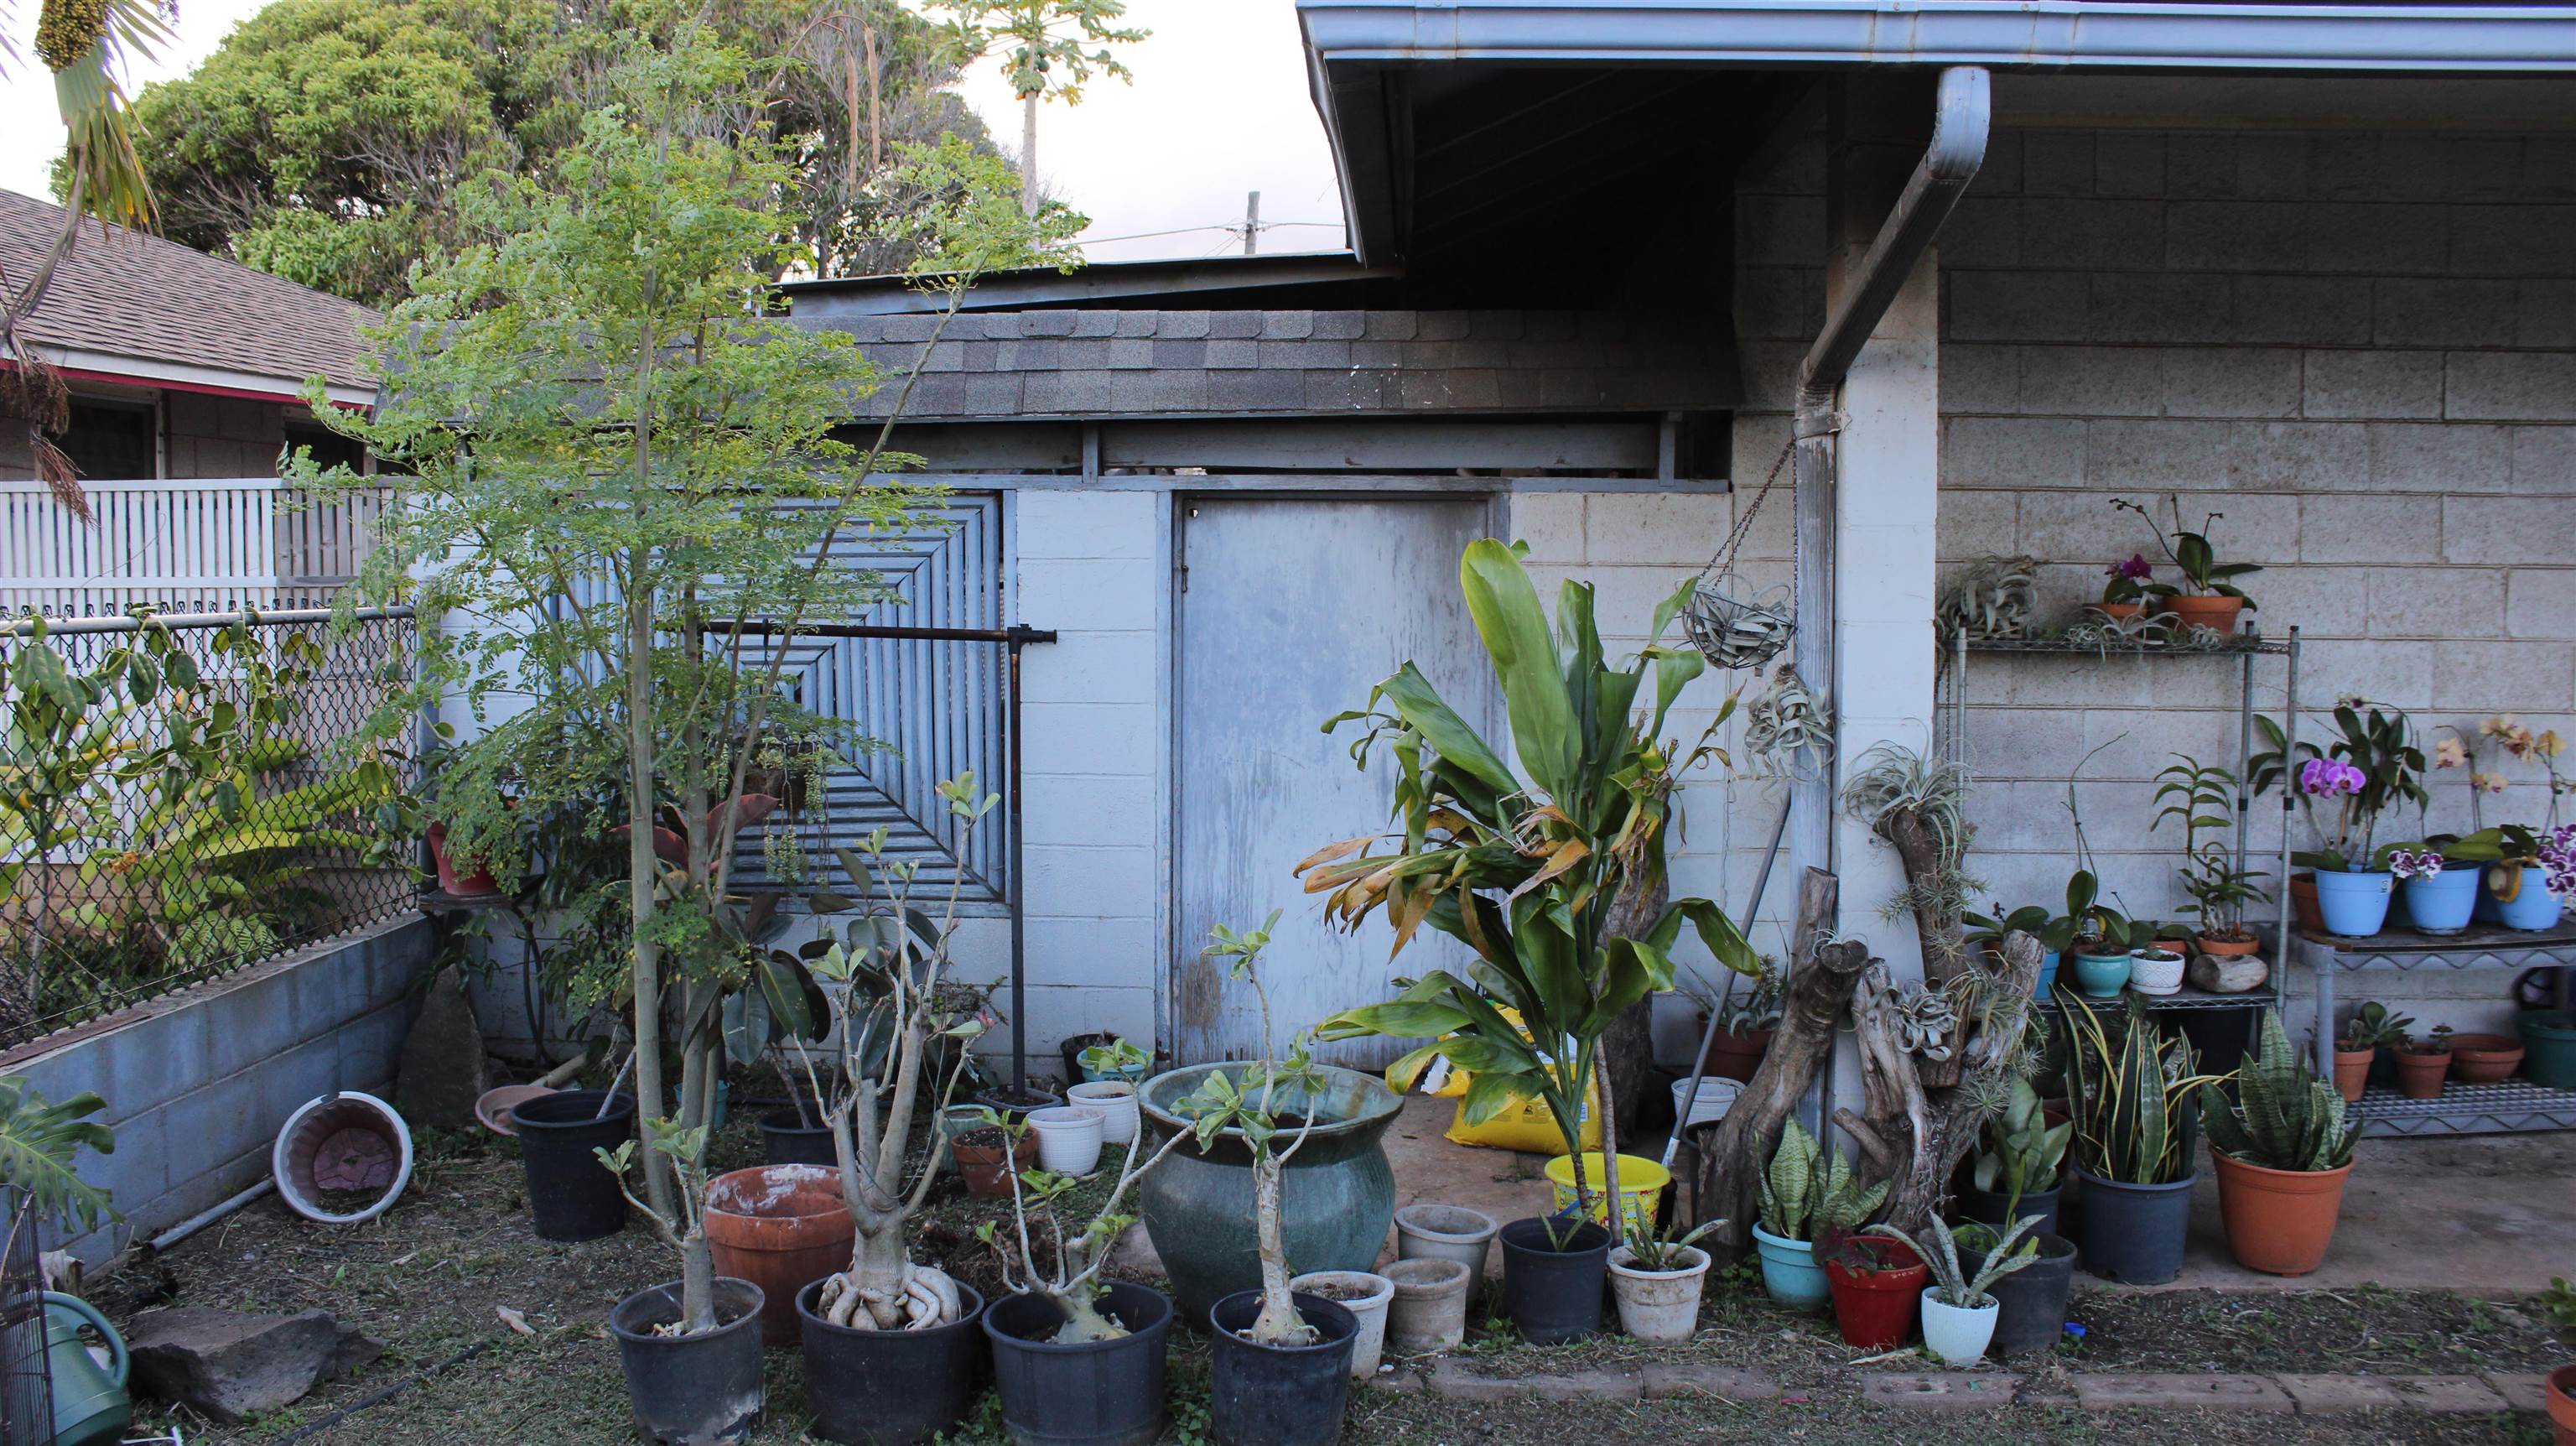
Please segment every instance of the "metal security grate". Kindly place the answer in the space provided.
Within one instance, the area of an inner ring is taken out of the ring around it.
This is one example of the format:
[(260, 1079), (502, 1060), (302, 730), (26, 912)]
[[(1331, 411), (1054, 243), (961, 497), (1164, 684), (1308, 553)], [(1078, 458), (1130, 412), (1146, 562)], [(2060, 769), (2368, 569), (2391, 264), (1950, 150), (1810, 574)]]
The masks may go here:
[(46, 1359), (46, 1326), (37, 1238), (37, 1218), (21, 1191), (0, 1191), (0, 1212), (6, 1212), (6, 1247), (0, 1247), (0, 1446), (49, 1446), (55, 1439), (50, 1376)]

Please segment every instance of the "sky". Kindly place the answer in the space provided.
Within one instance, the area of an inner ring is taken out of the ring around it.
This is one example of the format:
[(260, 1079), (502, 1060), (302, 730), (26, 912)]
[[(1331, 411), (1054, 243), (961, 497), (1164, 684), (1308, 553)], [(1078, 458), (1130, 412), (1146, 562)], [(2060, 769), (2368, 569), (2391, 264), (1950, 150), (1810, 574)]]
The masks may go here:
[[(1335, 250), (1343, 244), (1337, 191), (1322, 128), (1308, 95), (1292, 0), (1130, 0), (1128, 22), (1154, 33), (1123, 56), (1136, 74), (1133, 85), (1095, 81), (1078, 107), (1049, 102), (1039, 119), (1040, 172), (1054, 192), (1093, 220), (1084, 248), (1093, 261), (1203, 256), (1242, 249), (1241, 236), (1205, 227), (1241, 221), (1247, 191), (1260, 190), (1264, 222), (1301, 223), (1263, 231), (1262, 252)], [(0, 134), (39, 141), (0, 148), (0, 187), (45, 197), (61, 131), (49, 78), (31, 56), (0, 82)], [(264, 0), (179, 0), (177, 43), (153, 62), (133, 66), (130, 86), (185, 73)], [(962, 90), (998, 140), (1017, 147), (1021, 112), (994, 62), (969, 73)]]

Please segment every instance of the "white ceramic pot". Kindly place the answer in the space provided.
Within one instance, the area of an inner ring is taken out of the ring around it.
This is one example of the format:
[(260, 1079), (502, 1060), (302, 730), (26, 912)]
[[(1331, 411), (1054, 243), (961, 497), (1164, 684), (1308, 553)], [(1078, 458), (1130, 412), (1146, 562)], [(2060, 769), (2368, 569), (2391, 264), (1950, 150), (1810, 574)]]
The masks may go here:
[(1650, 1271), (1636, 1266), (1632, 1248), (1623, 1245), (1609, 1253), (1608, 1268), (1622, 1328), (1633, 1338), (1649, 1341), (1685, 1341), (1695, 1334), (1705, 1275), (1711, 1266), (1710, 1256), (1695, 1247), (1683, 1247), (1678, 1253), (1684, 1263), (1677, 1269)]
[(1027, 1122), (1036, 1133), (1040, 1166), (1050, 1171), (1071, 1176), (1087, 1175), (1097, 1167), (1103, 1144), (1104, 1112), (1094, 1107), (1067, 1105), (1036, 1110), (1027, 1115)]
[(2143, 995), (2163, 996), (2175, 994), (2181, 986), (2187, 962), (2180, 952), (2141, 949), (2131, 953), (2130, 987)]
[(1350, 1368), (1353, 1379), (1365, 1381), (1376, 1377), (1381, 1362), (1388, 1319), (1388, 1309), (1397, 1291), (1393, 1281), (1374, 1273), (1354, 1271), (1320, 1271), (1294, 1277), (1289, 1283), (1291, 1290), (1323, 1295), (1351, 1312), (1357, 1323)]
[(1452, 1260), (1467, 1268), (1470, 1280), (1483, 1279), (1492, 1242), (1500, 1223), (1482, 1212), (1460, 1206), (1424, 1202), (1397, 1210), (1395, 1219), (1398, 1235), (1398, 1255), (1401, 1260), (1440, 1259)]
[(1135, 1138), (1138, 1127), (1137, 1085), (1124, 1081), (1098, 1081), (1072, 1085), (1066, 1090), (1070, 1105), (1099, 1110), (1103, 1116), (1102, 1139), (1106, 1145), (1126, 1145)]
[(1940, 1287), (1927, 1287), (1922, 1294), (1922, 1326), (1926, 1347), (1945, 1363), (1955, 1366), (1971, 1365), (1981, 1360), (1992, 1338), (2000, 1304), (1990, 1295), (1981, 1307), (1967, 1308), (1947, 1304), (1938, 1298)]
[(1470, 1276), (1467, 1266), (1451, 1258), (1421, 1258), (1397, 1261), (1382, 1272), (1394, 1289), (1386, 1330), (1386, 1343), (1398, 1352), (1410, 1354), (1450, 1349), (1463, 1341)]
[(1710, 1076), (1700, 1079), (1696, 1093), (1688, 1100), (1686, 1109), (1684, 1091), (1691, 1086), (1688, 1078), (1677, 1080), (1672, 1089), (1675, 1113), (1685, 1121), (1685, 1127), (1721, 1121), (1740, 1093), (1744, 1083), (1738, 1080)]

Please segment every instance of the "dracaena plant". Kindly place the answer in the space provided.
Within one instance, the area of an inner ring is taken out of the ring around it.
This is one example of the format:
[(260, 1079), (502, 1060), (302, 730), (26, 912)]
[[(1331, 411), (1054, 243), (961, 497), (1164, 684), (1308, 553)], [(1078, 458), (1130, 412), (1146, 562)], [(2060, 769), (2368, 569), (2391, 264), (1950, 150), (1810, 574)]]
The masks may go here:
[(2359, 1131), (2359, 1119), (2347, 1119), (2346, 1102), (2331, 1082), (2317, 1078), (2303, 1052), (2293, 1047), (2275, 1009), (2265, 1011), (2256, 1054), (2235, 1072), (2236, 1101), (2231, 1105), (2222, 1080), (2205, 1081), (2198, 1090), (2203, 1125), (2213, 1149), (2244, 1163), (2274, 1170), (2301, 1172), (2332, 1171), (2350, 1163)]
[[(1578, 1198), (1590, 1205), (1579, 1140), (1588, 1091), (1609, 1098), (1597, 1045), (1620, 1012), (1673, 981), (1671, 953), (1686, 920), (1719, 964), (1749, 974), (1759, 967), (1750, 945), (1709, 899), (1677, 898), (1637, 933), (1612, 933), (1608, 920), (1621, 900), (1649, 895), (1662, 881), (1680, 774), (1721, 754), (1706, 739), (1689, 748), (1660, 736), (1669, 708), (1706, 664), (1695, 650), (1660, 643), (1691, 592), (1687, 585), (1657, 606), (1643, 651), (1621, 665), (1605, 658), (1590, 585), (1567, 580), (1559, 592), (1554, 630), (1514, 547), (1481, 539), (1464, 551), (1460, 583), (1507, 708), (1518, 771), (1454, 710), (1411, 661), (1374, 688), (1367, 708), (1327, 719), (1325, 729), (1362, 724), (1351, 754), (1362, 767), (1381, 746), (1397, 765), (1392, 812), (1398, 829), (1333, 842), (1297, 866), (1308, 892), (1324, 894), (1327, 920), (1352, 929), (1383, 907), (1394, 927), (1397, 953), (1425, 926), (1463, 941), (1475, 955), (1464, 978), (1441, 969), (1422, 976), (1392, 1001), (1341, 1011), (1319, 1025), (1319, 1038), (1430, 1038), (1390, 1067), (1388, 1082), (1402, 1090), (1437, 1056), (1474, 1076), (1462, 1108), (1470, 1124), (1490, 1119), (1517, 1100), (1541, 1100), (1576, 1160)], [(1604, 1107), (1602, 1157), (1616, 1170), (1615, 1121)]]

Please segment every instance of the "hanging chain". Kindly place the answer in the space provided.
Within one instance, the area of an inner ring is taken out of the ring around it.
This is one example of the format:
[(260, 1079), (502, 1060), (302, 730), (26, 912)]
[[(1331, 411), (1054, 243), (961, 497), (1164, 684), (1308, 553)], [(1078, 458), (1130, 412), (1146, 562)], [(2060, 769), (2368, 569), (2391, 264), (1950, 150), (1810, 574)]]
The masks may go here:
[(1781, 450), (1748, 508), (1739, 516), (1716, 554), (1698, 575), (1704, 580), (1714, 572), (1722, 575), (1732, 570), (1735, 557), (1782, 470), (1794, 452), (1796, 440), (1794, 434)]

